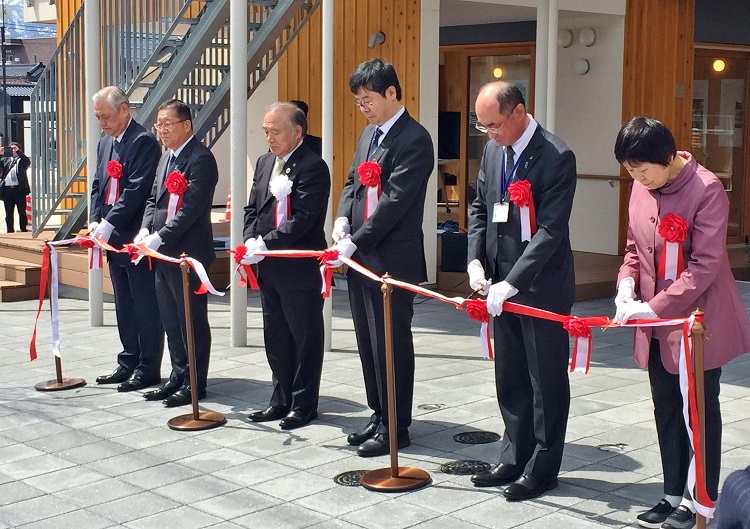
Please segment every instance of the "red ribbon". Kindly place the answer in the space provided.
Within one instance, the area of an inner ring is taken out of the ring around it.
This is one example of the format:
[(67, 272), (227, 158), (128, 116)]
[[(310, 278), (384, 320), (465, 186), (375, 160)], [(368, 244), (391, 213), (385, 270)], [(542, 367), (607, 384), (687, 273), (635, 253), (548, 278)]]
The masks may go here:
[(117, 201), (119, 197), (119, 180), (122, 176), (123, 170), (121, 163), (116, 160), (110, 160), (106, 167), (107, 174), (110, 178), (107, 196), (105, 203), (113, 206)]
[[(521, 213), (522, 231), (522, 240), (530, 240), (530, 236), (534, 235), (538, 229), (535, 216), (535, 210), (531, 185), (527, 180), (519, 180), (509, 185), (508, 190), (510, 200), (519, 207)], [(523, 238), (523, 228), (526, 227), (528, 230), (529, 239)], [(529, 208), (524, 211), (523, 208)], [(527, 223), (529, 226), (523, 226)]]
[(659, 266), (657, 274), (657, 278), (676, 280), (684, 270), (684, 259), (682, 253), (682, 243), (687, 236), (688, 224), (683, 218), (670, 212), (665, 217), (661, 219), (658, 228), (659, 235), (663, 237), (665, 241), (660, 258)]
[(374, 212), (377, 206), (378, 201), (382, 193), (382, 186), (381, 179), (382, 169), (376, 161), (366, 161), (358, 166), (359, 179), (362, 185), (366, 186), (365, 195), (365, 205), (364, 220), (367, 220)]
[(36, 360), (38, 356), (36, 346), (37, 327), (39, 315), (40, 315), (47, 289), (47, 284), (50, 266), (50, 249), (49, 245), (45, 243), (43, 254), (43, 258), (42, 267), (40, 275), (39, 296), (39, 301), (32, 335), (30, 345), (30, 361)]
[(331, 293), (333, 273), (334, 273), (334, 268), (327, 263), (337, 260), (339, 257), (339, 251), (332, 249), (325, 249), (318, 258), (319, 262), (321, 263), (320, 270), (322, 281), (322, 287), (321, 292), (323, 299), (328, 298)]

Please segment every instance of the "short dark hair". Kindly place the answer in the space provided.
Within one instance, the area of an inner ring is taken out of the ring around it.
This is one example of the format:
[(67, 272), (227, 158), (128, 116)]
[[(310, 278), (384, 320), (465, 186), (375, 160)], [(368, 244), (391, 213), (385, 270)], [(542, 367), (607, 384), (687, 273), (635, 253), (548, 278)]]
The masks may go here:
[(297, 107), (305, 113), (306, 117), (309, 111), (309, 108), (306, 102), (301, 100), (295, 100), (297, 99), (293, 100), (288, 101)]
[(361, 88), (379, 93), (384, 96), (388, 87), (393, 86), (396, 91), (396, 99), (400, 101), (402, 96), (400, 84), (395, 69), (391, 63), (384, 63), (381, 59), (375, 58), (360, 64), (350, 76), (349, 86), (352, 93), (355, 94)]
[(500, 113), (507, 116), (514, 110), (519, 103), (526, 107), (525, 100), (521, 91), (515, 84), (503, 82), (497, 82), (498, 86), (496, 94), (496, 98), (498, 102)]
[(677, 154), (676, 144), (673, 135), (665, 125), (658, 120), (642, 116), (632, 118), (623, 125), (619, 132), (615, 143), (614, 152), (615, 157), (619, 163), (629, 162), (636, 165), (642, 163), (651, 163), (668, 166)]
[(189, 120), (192, 126), (192, 113), (190, 108), (187, 104), (182, 101), (178, 99), (172, 99), (163, 103), (159, 106), (157, 111), (168, 109), (174, 110), (178, 119), (183, 120)]

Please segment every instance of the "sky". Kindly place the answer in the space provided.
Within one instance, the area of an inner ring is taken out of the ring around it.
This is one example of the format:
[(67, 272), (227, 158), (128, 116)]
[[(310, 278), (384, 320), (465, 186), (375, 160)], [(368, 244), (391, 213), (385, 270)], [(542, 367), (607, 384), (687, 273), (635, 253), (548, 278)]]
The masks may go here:
[(24, 21), (23, 8), (25, 0), (0, 0), (0, 4), (4, 4), (5, 8), (5, 18), (6, 38), (33, 38), (52, 37), (56, 35), (56, 29), (54, 25), (33, 23), (28, 23)]

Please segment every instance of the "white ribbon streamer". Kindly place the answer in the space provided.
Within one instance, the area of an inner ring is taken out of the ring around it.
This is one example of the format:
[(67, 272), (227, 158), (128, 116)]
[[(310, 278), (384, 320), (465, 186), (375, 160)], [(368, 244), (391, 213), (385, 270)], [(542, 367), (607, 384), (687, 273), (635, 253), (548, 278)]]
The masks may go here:
[(678, 275), (677, 273), (680, 245), (679, 243), (671, 242), (665, 242), (664, 252), (666, 252), (665, 263), (665, 279), (676, 280)]
[(375, 212), (379, 200), (378, 193), (378, 186), (367, 186), (366, 196), (365, 215), (365, 220)]
[(167, 215), (166, 222), (169, 222), (176, 216), (181, 196), (179, 195), (170, 193), (167, 211)]
[(519, 208), (521, 227), (521, 242), (530, 241), (532, 236), (531, 232), (530, 211), (528, 206), (523, 206)]

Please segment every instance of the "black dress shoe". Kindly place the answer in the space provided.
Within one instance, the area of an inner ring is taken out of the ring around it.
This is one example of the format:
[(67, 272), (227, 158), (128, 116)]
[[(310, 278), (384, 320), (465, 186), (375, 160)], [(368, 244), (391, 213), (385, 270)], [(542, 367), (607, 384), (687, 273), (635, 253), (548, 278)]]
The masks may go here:
[(374, 436), (381, 421), (381, 417), (379, 415), (373, 414), (369, 422), (363, 429), (348, 435), (347, 442), (351, 445), (357, 446), (360, 445), (369, 439)]
[[(365, 442), (358, 447), (357, 454), (361, 457), (371, 457), (389, 454), (390, 450), (388, 434), (376, 434), (373, 438)], [(402, 449), (410, 446), (410, 439), (407, 432), (407, 434), (403, 434), (398, 437), (398, 449)]]
[(522, 472), (515, 467), (510, 465), (501, 463), (486, 471), (479, 472), (473, 475), (470, 479), (477, 487), (485, 487), (502, 485), (517, 480)]
[(284, 418), (290, 411), (286, 408), (278, 406), (269, 406), (264, 410), (256, 412), (249, 414), (249, 419), (254, 422), (263, 422), (272, 421)]
[(160, 378), (142, 378), (141, 376), (133, 374), (129, 379), (117, 386), (117, 392), (128, 392), (142, 389), (159, 384), (161, 380)]
[(148, 391), (143, 395), (146, 400), (152, 401), (163, 400), (172, 395), (180, 389), (178, 385), (168, 382), (156, 390)]
[(124, 382), (130, 378), (132, 373), (120, 365), (118, 368), (108, 375), (97, 376), (96, 380), (97, 384), (112, 384)]
[(520, 478), (506, 488), (503, 493), (508, 501), (517, 501), (531, 499), (540, 496), (545, 492), (554, 489), (559, 485), (556, 477), (546, 478), (537, 478), (529, 474), (523, 474)]
[(306, 425), (318, 416), (317, 410), (313, 410), (307, 413), (299, 411), (292, 411), (288, 416), (281, 420), (280, 425), (281, 429), (288, 430), (299, 428)]
[[(166, 407), (175, 407), (184, 405), (191, 404), (192, 398), (191, 391), (183, 388), (173, 394), (164, 400), (163, 403)], [(199, 389), (198, 396), (199, 400), (206, 398), (206, 391), (204, 390), (200, 391)]]

